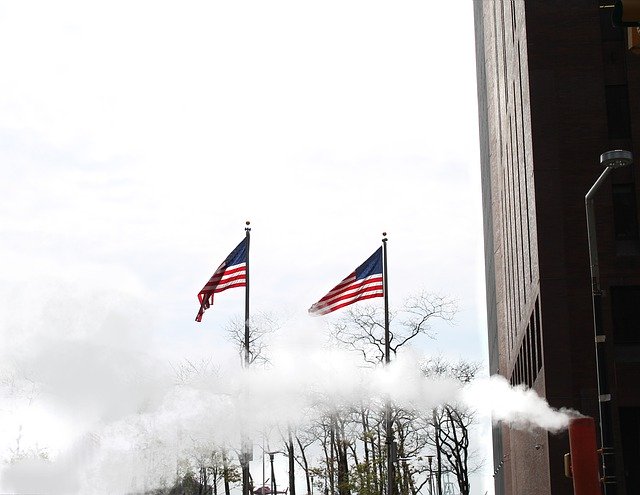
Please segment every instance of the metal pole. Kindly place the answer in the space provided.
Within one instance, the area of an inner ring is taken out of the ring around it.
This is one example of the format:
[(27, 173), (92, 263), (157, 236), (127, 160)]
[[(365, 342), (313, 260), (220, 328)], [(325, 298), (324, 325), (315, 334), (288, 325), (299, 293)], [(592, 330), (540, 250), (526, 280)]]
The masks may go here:
[[(249, 266), (250, 260), (250, 222), (246, 221), (245, 233), (246, 237), (246, 275), (245, 298), (245, 325), (244, 346), (245, 354), (244, 359), (245, 369), (248, 369), (250, 364), (250, 354), (249, 343), (250, 339), (249, 328), (249, 321), (250, 317), (249, 306), (250, 272)], [(249, 483), (250, 479), (249, 466), (251, 455), (252, 445), (248, 439), (243, 438), (242, 444), (242, 457), (243, 455), (242, 471), (243, 495), (250, 495)]]
[(249, 303), (250, 277), (250, 271), (249, 267), (250, 259), (250, 232), (251, 230), (249, 221), (247, 221), (245, 229), (246, 237), (246, 276), (245, 299), (245, 334), (244, 338), (245, 358), (245, 367), (248, 368), (250, 363), (250, 357), (249, 340), (250, 342), (249, 325), (250, 312)]
[(439, 440), (439, 428), (437, 420), (437, 407), (433, 409), (432, 415), (434, 426), (435, 436), (436, 458), (437, 462), (436, 481), (437, 495), (442, 495), (441, 470), (441, 450)]
[(597, 245), (594, 203), (593, 197), (603, 182), (611, 172), (611, 168), (607, 166), (585, 197), (585, 202), (590, 263), (594, 331), (595, 341), (595, 354), (597, 375), (600, 437), (603, 490), (605, 495), (615, 495), (616, 491), (615, 466), (615, 452), (613, 446), (613, 436), (611, 418), (611, 395), (608, 382), (607, 371), (606, 337), (603, 326), (602, 305), (602, 291), (600, 285), (600, 280)]
[[(394, 495), (395, 479), (395, 471), (394, 467), (395, 457), (393, 425), (391, 407), (390, 401), (388, 399), (385, 406), (385, 422), (386, 436), (387, 458), (387, 495)], [(389, 320), (388, 297), (387, 253), (387, 243), (386, 232), (383, 232), (383, 283), (385, 331), (385, 366), (388, 366), (390, 362), (390, 339)]]
[(594, 202), (594, 196), (607, 177), (613, 169), (628, 165), (632, 162), (632, 153), (624, 150), (614, 150), (601, 154), (600, 163), (606, 167), (600, 176), (585, 196), (585, 203), (591, 276), (592, 298), (595, 345), (595, 352), (597, 375), (600, 434), (603, 491), (605, 495), (615, 495), (617, 491), (615, 456), (612, 421), (612, 397), (608, 382), (607, 369), (606, 335), (603, 327), (602, 304), (602, 292), (600, 284)]
[(273, 452), (269, 452), (270, 463), (271, 477), (271, 493), (274, 495), (277, 493), (277, 488), (274, 469), (274, 459), (275, 453)]
[(383, 284), (384, 306), (384, 316), (385, 320), (384, 324), (385, 330), (385, 363), (387, 366), (390, 362), (390, 341), (389, 320), (388, 297), (388, 285), (387, 262), (387, 243), (386, 232), (383, 232), (383, 237), (382, 241), (383, 245)]

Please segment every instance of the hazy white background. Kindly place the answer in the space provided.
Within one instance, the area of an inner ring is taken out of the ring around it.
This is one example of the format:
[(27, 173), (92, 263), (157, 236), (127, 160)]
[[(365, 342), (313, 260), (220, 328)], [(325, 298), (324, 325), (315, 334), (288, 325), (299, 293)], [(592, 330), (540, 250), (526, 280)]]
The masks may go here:
[[(251, 308), (286, 314), (289, 336), (314, 343), (323, 323), (305, 316), (307, 308), (379, 247), (382, 230), (389, 232), (390, 305), (419, 290), (437, 291), (459, 299), (457, 325), (436, 327), (437, 340), (422, 339), (418, 351), (486, 361), (484, 289), (472, 1), (277, 1), (92, 2), (0, 1), (0, 233), (0, 354), (4, 395), (0, 435), (3, 460), (8, 459), (18, 437), (24, 450), (37, 444), (55, 456), (97, 423), (134, 414), (159, 399), (162, 380), (171, 381), (169, 362), (212, 357), (215, 362), (236, 363), (222, 332), (228, 318), (243, 311), (243, 291), (222, 292), (199, 325), (193, 321), (198, 308), (196, 295), (217, 266), (244, 235), (244, 220), (252, 220), (251, 269)], [(474, 479), (473, 494), (493, 490), (489, 457), (484, 475)], [(109, 383), (122, 383), (123, 376), (131, 388), (110, 389)]]

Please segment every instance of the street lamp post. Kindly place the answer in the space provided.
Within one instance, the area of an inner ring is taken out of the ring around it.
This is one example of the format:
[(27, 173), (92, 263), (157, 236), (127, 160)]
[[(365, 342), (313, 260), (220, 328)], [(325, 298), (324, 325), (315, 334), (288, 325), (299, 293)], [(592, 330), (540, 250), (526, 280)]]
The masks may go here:
[(274, 458), (275, 452), (269, 452), (270, 465), (271, 473), (271, 494), (275, 495), (277, 492), (277, 488), (274, 469)]
[(432, 467), (433, 455), (429, 455), (427, 456), (429, 468), (429, 495), (433, 495), (433, 472)]
[(600, 279), (598, 259), (594, 203), (594, 196), (613, 169), (629, 165), (632, 161), (632, 153), (628, 151), (614, 150), (601, 154), (600, 163), (606, 167), (600, 176), (585, 196), (585, 200), (591, 279), (593, 314), (595, 341), (595, 351), (597, 375), (601, 449), (602, 453), (602, 478), (605, 495), (615, 495), (616, 491), (615, 464), (615, 453), (613, 445), (611, 398), (607, 376), (606, 338), (603, 326), (602, 309), (602, 291), (600, 287)]
[(282, 454), (287, 455), (281, 451), (273, 451), (271, 452), (264, 452), (269, 455), (270, 467), (270, 471), (271, 475), (270, 480), (271, 480), (270, 491), (272, 495), (277, 495), (277, 488), (274, 467), (274, 458), (275, 454)]

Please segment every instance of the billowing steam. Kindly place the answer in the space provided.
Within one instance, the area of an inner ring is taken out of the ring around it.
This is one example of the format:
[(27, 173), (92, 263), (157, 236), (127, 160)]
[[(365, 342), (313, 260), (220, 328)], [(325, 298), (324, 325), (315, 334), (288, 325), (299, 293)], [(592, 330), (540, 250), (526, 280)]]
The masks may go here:
[(567, 428), (571, 419), (582, 416), (577, 411), (564, 408), (558, 410), (550, 407), (547, 402), (532, 390), (527, 388), (523, 385), (512, 387), (505, 378), (499, 375), (495, 375), (488, 378), (478, 379), (460, 391), (461, 400), (469, 406), (486, 415), (490, 415), (493, 421), (505, 423), (514, 429), (528, 429), (541, 428), (555, 433)]
[(510, 386), (502, 377), (480, 378), (465, 386), (449, 378), (424, 378), (418, 357), (403, 353), (387, 369), (365, 367), (357, 354), (324, 347), (318, 323), (304, 318), (288, 326), (270, 349), (271, 367), (241, 371), (233, 351), (213, 351), (211, 360), (168, 363), (151, 357), (137, 328), (139, 320), (127, 302), (114, 300), (92, 312), (92, 325), (81, 315), (61, 318), (60, 314), (77, 315), (75, 301), (62, 293), (48, 316), (37, 318), (50, 324), (46, 326), (22, 326), (22, 335), (5, 350), (0, 386), (4, 406), (0, 419), (4, 425), (2, 488), (18, 493), (128, 493), (145, 487), (141, 480), (153, 465), (155, 480), (170, 482), (175, 476), (177, 458), (184, 447), (197, 448), (212, 443), (237, 446), (241, 433), (278, 442), (280, 428), (302, 426), (313, 419), (314, 409), (355, 406), (381, 407), (388, 398), (398, 407), (429, 411), (440, 404), (461, 404), (517, 428), (543, 428), (553, 432), (565, 428), (576, 412), (553, 409), (532, 391)]

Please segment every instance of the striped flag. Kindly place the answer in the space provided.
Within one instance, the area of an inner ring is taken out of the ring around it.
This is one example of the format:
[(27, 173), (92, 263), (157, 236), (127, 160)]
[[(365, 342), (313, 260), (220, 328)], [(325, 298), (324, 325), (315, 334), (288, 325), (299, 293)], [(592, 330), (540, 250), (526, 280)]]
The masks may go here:
[(217, 269), (208, 282), (198, 294), (198, 298), (200, 303), (200, 309), (196, 317), (196, 322), (201, 322), (204, 311), (210, 307), (213, 303), (214, 293), (222, 292), (227, 289), (246, 286), (247, 276), (246, 269), (247, 261), (248, 241), (246, 237), (229, 255)]
[(351, 274), (343, 280), (326, 295), (310, 307), (309, 313), (313, 315), (324, 315), (361, 300), (377, 297), (381, 297), (384, 295), (383, 284), (383, 273), (382, 246)]

